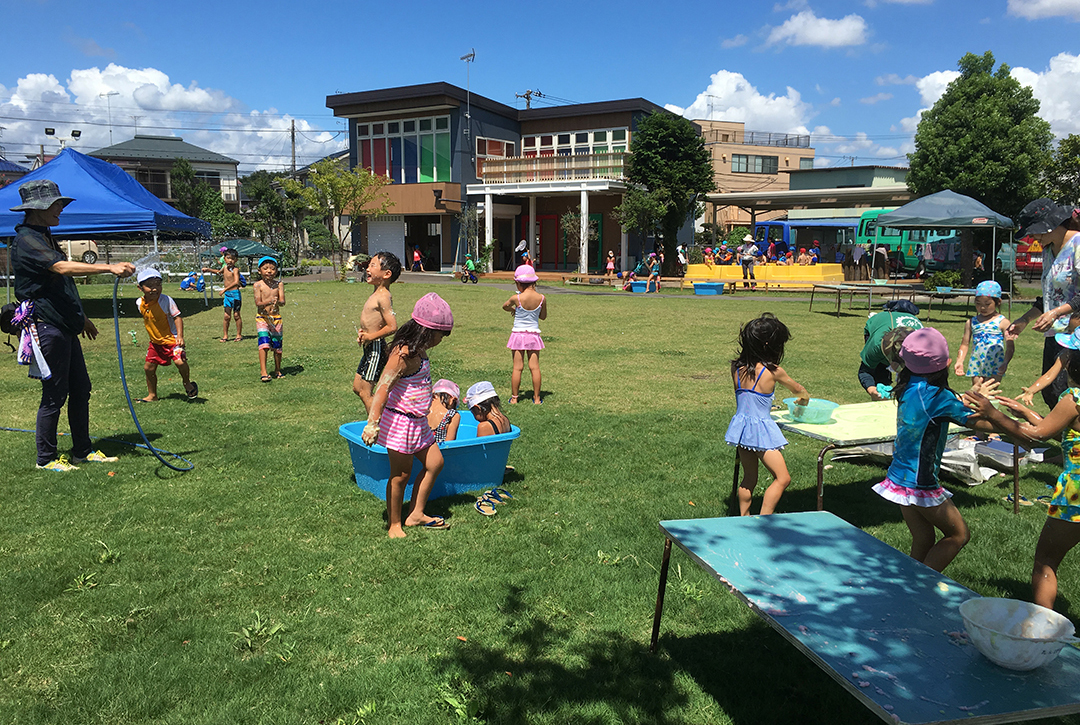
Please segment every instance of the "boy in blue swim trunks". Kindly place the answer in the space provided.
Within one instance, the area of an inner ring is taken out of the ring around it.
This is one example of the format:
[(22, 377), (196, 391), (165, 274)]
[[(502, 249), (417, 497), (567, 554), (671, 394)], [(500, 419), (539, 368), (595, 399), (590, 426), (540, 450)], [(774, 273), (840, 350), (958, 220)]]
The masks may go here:
[(224, 311), (223, 334), (219, 342), (227, 342), (229, 338), (229, 326), (230, 318), (235, 319), (236, 325), (236, 334), (235, 341), (240, 341), (242, 337), (241, 301), (240, 292), (240, 271), (237, 266), (238, 256), (236, 249), (227, 248), (224, 255), (225, 264), (223, 268), (217, 269), (204, 267), (201, 271), (223, 275), (224, 285), (223, 299)]

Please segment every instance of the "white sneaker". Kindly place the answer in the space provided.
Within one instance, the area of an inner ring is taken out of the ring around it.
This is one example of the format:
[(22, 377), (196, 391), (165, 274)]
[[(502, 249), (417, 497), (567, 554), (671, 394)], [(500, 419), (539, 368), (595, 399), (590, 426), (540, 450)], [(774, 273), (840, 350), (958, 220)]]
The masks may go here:
[(77, 470), (79, 469), (70, 463), (66, 455), (61, 455), (59, 458), (45, 465), (38, 464), (36, 469), (60, 472), (67, 472)]
[(93, 451), (85, 457), (73, 457), (72, 461), (77, 464), (88, 462), (106, 463), (118, 461), (118, 457), (107, 456), (100, 451)]

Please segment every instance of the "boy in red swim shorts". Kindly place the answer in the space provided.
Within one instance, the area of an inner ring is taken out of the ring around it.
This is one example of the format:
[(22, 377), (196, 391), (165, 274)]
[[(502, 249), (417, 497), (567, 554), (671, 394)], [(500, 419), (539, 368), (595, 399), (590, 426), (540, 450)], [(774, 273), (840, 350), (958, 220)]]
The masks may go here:
[(137, 282), (143, 296), (136, 301), (150, 340), (144, 366), (148, 392), (139, 402), (157, 402), (157, 369), (159, 365), (175, 364), (180, 375), (188, 398), (195, 399), (198, 395), (198, 385), (190, 379), (190, 371), (184, 349), (183, 324), (178, 307), (172, 298), (162, 294), (162, 280), (159, 272), (151, 267), (138, 272)]

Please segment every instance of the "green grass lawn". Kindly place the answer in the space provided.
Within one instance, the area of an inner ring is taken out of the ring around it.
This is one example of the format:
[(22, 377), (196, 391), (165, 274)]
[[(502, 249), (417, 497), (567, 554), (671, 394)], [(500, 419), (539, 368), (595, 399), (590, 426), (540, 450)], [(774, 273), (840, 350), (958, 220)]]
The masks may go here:
[[(250, 292), (243, 343), (220, 344), (221, 308), (176, 291), (186, 317), (187, 351), (203, 400), (188, 403), (175, 370), (159, 370), (161, 403), (138, 406), (141, 423), (156, 445), (192, 459), (196, 469), (178, 475), (144, 452), (105, 442), (100, 447), (123, 458), (63, 475), (36, 471), (32, 434), (4, 433), (0, 461), (0, 716), (2, 723), (655, 723), (878, 722), (866, 710), (683, 554), (674, 553), (659, 654), (647, 653), (662, 545), (658, 520), (724, 515), (734, 455), (722, 440), (735, 403), (727, 366), (740, 323), (769, 309), (793, 328), (784, 368), (815, 396), (848, 403), (866, 399), (855, 378), (865, 313), (808, 313), (805, 297), (768, 299), (552, 294), (541, 363), (546, 403), (506, 408), (523, 433), (511, 450), (513, 500), (490, 519), (474, 512), (471, 497), (435, 500), (427, 510), (452, 522), (450, 531), (411, 531), (403, 542), (386, 538), (383, 503), (356, 487), (340, 424), (363, 417), (350, 385), (358, 359), (354, 327), (369, 287), (361, 284), (288, 284), (284, 342), (286, 379), (260, 384)], [(1030, 599), (1030, 561), (1045, 509), (1025, 507), (1017, 517), (1002, 500), (1012, 479), (996, 478), (978, 487), (951, 486), (974, 538), (945, 573), (983, 594)], [(397, 284), (392, 291), (402, 321), (418, 297), (434, 288), (451, 303), (457, 324), (452, 335), (431, 352), (433, 374), (466, 385), (489, 378), (505, 400), (509, 395), (508, 315), (500, 310), (507, 292), (487, 286)], [(90, 409), (93, 435), (137, 440), (118, 379), (108, 286), (84, 286), (87, 309), (104, 333), (85, 347), (95, 389)], [(883, 469), (839, 462), (827, 474), (826, 508), (903, 551), (910, 542), (898, 510), (871, 492)], [(5, 352), (0, 370), (0, 426), (33, 429), (40, 388)], [(779, 511), (814, 509), (817, 443), (792, 435), (785, 456), (794, 478)], [(131, 394), (146, 394), (141, 366), (147, 339), (127, 284), (120, 327)], [(1004, 390), (1014, 394), (1038, 375), (1042, 340), (1026, 333)], [(1080, 614), (1080, 574), (1075, 556), (1062, 566), (1059, 610)], [(1033, 499), (1060, 471), (1047, 464), (1025, 472), (1021, 490)], [(959, 305), (936, 323), (956, 350), (964, 322)]]

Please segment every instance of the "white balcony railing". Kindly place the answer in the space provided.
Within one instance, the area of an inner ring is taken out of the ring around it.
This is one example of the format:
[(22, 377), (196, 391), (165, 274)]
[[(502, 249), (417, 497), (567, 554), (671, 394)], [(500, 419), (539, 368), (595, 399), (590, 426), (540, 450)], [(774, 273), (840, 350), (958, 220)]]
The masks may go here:
[(615, 152), (569, 155), (477, 159), (477, 174), (484, 184), (504, 184), (541, 181), (606, 180), (624, 180), (624, 166), (628, 152)]

